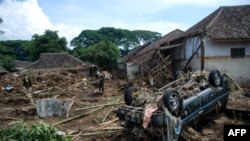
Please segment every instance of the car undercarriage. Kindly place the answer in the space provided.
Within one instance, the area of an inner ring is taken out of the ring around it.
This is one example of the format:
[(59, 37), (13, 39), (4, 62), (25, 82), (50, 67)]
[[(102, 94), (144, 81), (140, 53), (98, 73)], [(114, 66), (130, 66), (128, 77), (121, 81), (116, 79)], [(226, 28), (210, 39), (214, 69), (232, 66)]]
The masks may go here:
[(142, 138), (146, 136), (149, 136), (155, 140), (162, 140), (167, 141), (178, 140), (183, 127), (186, 125), (190, 125), (195, 124), (206, 115), (215, 109), (221, 108), (225, 106), (229, 94), (228, 92), (227, 81), (224, 77), (218, 70), (213, 70), (209, 72), (207, 71), (199, 71), (185, 74), (180, 72), (176, 79), (176, 80), (164, 86), (156, 91), (153, 91), (146, 88), (135, 86), (134, 85), (126, 88), (124, 92), (124, 99), (127, 106), (122, 106), (118, 108), (117, 115), (123, 123), (126, 128), (130, 128), (132, 133), (139, 138)]

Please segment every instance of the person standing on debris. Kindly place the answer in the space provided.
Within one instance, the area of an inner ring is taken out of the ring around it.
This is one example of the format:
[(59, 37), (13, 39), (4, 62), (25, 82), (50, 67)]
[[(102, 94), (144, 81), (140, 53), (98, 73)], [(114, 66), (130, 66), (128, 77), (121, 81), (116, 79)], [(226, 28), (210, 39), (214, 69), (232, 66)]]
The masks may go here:
[(103, 95), (104, 91), (104, 82), (105, 76), (103, 72), (101, 72), (98, 74), (99, 82), (99, 90)]
[(27, 74), (25, 74), (23, 80), (23, 85), (26, 89), (28, 93), (31, 92), (32, 87), (32, 83), (30, 79)]

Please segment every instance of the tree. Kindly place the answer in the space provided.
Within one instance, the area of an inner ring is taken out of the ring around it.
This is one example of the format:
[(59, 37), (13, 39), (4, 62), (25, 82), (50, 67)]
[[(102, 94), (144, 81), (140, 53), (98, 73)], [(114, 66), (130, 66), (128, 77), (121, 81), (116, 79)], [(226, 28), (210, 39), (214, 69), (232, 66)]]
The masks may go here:
[(107, 40), (104, 40), (87, 48), (84, 48), (82, 51), (83, 54), (82, 54), (81, 58), (86, 61), (91, 62), (98, 65), (98, 66), (104, 68), (102, 69), (107, 69), (111, 70), (115, 68), (117, 65), (117, 60), (119, 57), (119, 50), (116, 46), (116, 45), (111, 42)]
[(132, 31), (133, 33), (134, 35), (135, 33), (136, 38), (139, 40), (140, 44), (144, 44), (150, 42), (156, 41), (157, 39), (161, 38), (161, 34), (156, 32), (146, 31), (148, 30), (136, 30)]
[(131, 49), (144, 44), (145, 43), (154, 41), (160, 38), (161, 36), (161, 34), (160, 33), (143, 30), (139, 30), (131, 31), (124, 29), (118, 29), (111, 27), (104, 27), (98, 30), (83, 30), (80, 34), (80, 35), (74, 38), (71, 42), (71, 46), (78, 47), (76, 48), (83, 47), (88, 47), (97, 43), (103, 40), (107, 40), (113, 43), (117, 46), (124, 49), (125, 50)]
[(9, 70), (13, 67), (13, 60), (15, 59), (22, 60), (26, 60), (28, 57), (27, 51), (25, 51), (24, 44), (28, 43), (30, 41), (13, 40), (9, 41), (0, 41), (0, 65)]
[(67, 46), (66, 48), (67, 42), (65, 37), (61, 37), (61, 38), (58, 36), (57, 31), (46, 30), (43, 35), (40, 35), (36, 34), (32, 36), (32, 44), (30, 48), (28, 49), (30, 54), (31, 54), (31, 60), (35, 60), (39, 58), (40, 53), (51, 53), (66, 52), (68, 51)]
[(12, 70), (10, 69), (13, 68), (13, 60), (14, 60), (12, 56), (8, 55), (4, 55), (0, 54), (0, 66), (1, 66), (8, 70)]
[(0, 66), (2, 66), (7, 69), (10, 70), (12, 67), (13, 57), (11, 55), (12, 50), (9, 48), (0, 44)]
[(21, 40), (9, 40), (5, 41), (0, 41), (0, 45), (2, 45), (2, 47), (0, 49), (0, 54), (9, 55), (11, 55), (14, 59), (21, 60), (28, 60), (29, 56), (28, 51), (30, 44), (31, 46), (31, 41)]

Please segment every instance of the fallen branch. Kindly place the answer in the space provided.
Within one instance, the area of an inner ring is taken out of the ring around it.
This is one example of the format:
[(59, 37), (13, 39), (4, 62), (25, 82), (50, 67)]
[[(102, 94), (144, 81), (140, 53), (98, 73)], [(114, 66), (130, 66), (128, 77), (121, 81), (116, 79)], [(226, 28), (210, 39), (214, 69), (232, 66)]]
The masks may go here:
[(80, 108), (74, 109), (75, 111), (84, 110), (95, 108), (100, 107), (110, 106), (124, 104), (124, 102), (123, 102), (119, 103), (112, 103), (100, 105), (97, 105), (89, 107)]
[(100, 107), (91, 111), (78, 115), (64, 120), (60, 121), (56, 123), (52, 124), (53, 126), (65, 123), (71, 121), (75, 119), (77, 119), (81, 117), (86, 116), (95, 112), (105, 107), (103, 106), (104, 107)]

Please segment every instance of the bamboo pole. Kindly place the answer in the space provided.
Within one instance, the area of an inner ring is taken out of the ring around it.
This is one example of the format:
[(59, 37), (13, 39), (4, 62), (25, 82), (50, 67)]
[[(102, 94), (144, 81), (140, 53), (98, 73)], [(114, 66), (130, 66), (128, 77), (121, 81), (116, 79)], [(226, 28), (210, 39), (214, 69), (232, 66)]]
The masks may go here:
[(99, 135), (106, 134), (106, 135), (110, 133), (114, 133), (121, 132), (124, 130), (120, 130), (116, 131), (106, 131), (98, 132), (84, 133), (79, 135), (82, 136), (90, 136)]
[(101, 128), (103, 128), (119, 120), (119, 118), (115, 118), (111, 120), (100, 124)]
[(97, 105), (89, 107), (86, 107), (74, 109), (76, 111), (85, 110), (99, 107), (111, 106), (116, 105), (124, 104), (124, 102), (119, 102), (121, 103), (111, 103), (107, 104)]
[[(114, 105), (110, 108), (110, 110), (109, 111), (102, 120), (102, 122), (106, 122), (105, 121), (110, 114), (113, 110), (114, 109)], [(113, 104), (116, 104), (121, 100), (119, 99)]]
[(66, 119), (53, 124), (52, 123), (53, 126), (68, 122), (81, 117), (86, 116), (95, 112), (105, 107), (105, 106), (101, 107), (100, 107), (93, 110), (79, 115)]
[(20, 120), (22, 119), (11, 117), (4, 117), (0, 116), (0, 119), (11, 120)]
[(118, 126), (114, 127), (110, 127), (102, 128), (98, 128), (86, 129), (81, 131), (82, 133), (85, 132), (92, 132), (103, 131), (107, 131), (120, 130), (128, 130), (126, 128)]
[(124, 88), (126, 87), (124, 86), (121, 87), (117, 90), (111, 94), (111, 96), (115, 94)]

